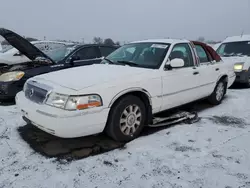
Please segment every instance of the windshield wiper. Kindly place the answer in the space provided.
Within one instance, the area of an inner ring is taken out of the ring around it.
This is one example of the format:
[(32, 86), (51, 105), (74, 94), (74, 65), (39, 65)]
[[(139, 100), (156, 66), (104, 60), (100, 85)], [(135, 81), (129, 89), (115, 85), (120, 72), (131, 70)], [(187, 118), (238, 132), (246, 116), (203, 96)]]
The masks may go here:
[(111, 60), (105, 57), (103, 59), (107, 61), (111, 64), (115, 64), (116, 63)]
[(119, 63), (128, 65), (133, 66), (140, 66), (138, 64), (133, 62), (127, 61), (116, 61)]

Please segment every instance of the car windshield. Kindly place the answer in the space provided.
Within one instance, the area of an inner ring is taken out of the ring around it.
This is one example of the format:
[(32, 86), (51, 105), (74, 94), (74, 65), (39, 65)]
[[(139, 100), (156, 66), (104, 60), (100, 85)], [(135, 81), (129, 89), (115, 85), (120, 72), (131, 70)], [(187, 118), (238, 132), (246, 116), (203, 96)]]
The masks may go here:
[(234, 42), (222, 43), (218, 49), (216, 50), (219, 55), (223, 57), (238, 56), (250, 56), (250, 41), (242, 41), (238, 42)]
[(58, 48), (51, 50), (50, 50), (44, 53), (48, 56), (54, 61), (57, 62), (63, 60), (69, 53), (75, 49), (74, 47), (70, 46), (66, 46)]
[(109, 63), (120, 64), (139, 67), (147, 68), (156, 69), (160, 67), (165, 56), (171, 44), (161, 43), (143, 42), (145, 43), (134, 43), (126, 44), (116, 50), (106, 57), (101, 63)]

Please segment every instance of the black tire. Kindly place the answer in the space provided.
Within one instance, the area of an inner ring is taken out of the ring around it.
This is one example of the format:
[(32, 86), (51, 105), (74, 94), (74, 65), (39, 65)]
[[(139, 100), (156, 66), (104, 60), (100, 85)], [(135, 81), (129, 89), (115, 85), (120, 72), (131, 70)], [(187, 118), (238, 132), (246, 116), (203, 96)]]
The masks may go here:
[[(114, 104), (111, 109), (108, 120), (105, 130), (106, 134), (115, 140), (121, 142), (127, 142), (132, 140), (139, 136), (145, 124), (146, 114), (146, 109), (145, 105), (140, 98), (137, 97), (132, 95), (127, 95), (122, 98)], [(126, 132), (129, 129), (131, 131), (133, 127), (137, 127), (136, 128), (134, 133), (127, 133), (130, 135), (127, 135), (121, 131), (122, 127), (127, 127), (124, 131)], [(131, 105), (133, 110), (132, 109), (131, 113), (128, 113), (127, 117), (125, 117), (124, 112), (126, 108), (127, 111), (128, 109)], [(141, 121), (139, 125), (135, 123), (130, 125), (128, 125), (128, 121), (130, 124), (133, 120), (138, 120), (138, 121), (133, 121), (135, 122)], [(139, 113), (137, 114), (133, 112), (132, 111), (140, 112), (141, 114), (140, 118), (138, 119), (137, 118), (137, 117)], [(124, 120), (126, 118), (126, 122), (122, 123), (120, 123), (121, 118), (122, 119)], [(134, 107), (139, 107), (139, 111), (136, 111), (137, 108)], [(131, 121), (127, 120), (130, 118)]]
[[(225, 80), (224, 79), (220, 79), (222, 80), (219, 80), (212, 94), (208, 97), (208, 102), (209, 100), (210, 104), (215, 105), (219, 105), (222, 101), (226, 93), (227, 89), (227, 84)], [(217, 96), (217, 90), (221, 89), (222, 86), (223, 88), (223, 92), (221, 97), (219, 99)]]
[(244, 86), (247, 88), (250, 88), (250, 76), (245, 84), (244, 82)]

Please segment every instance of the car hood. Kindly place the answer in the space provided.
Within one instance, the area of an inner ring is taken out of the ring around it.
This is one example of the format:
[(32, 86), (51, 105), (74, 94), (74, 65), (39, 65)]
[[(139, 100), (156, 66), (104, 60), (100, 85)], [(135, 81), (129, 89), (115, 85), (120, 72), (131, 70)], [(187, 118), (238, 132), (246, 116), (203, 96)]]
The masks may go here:
[(80, 67), (72, 68), (49, 73), (37, 76), (32, 79), (39, 82), (44, 80), (47, 83), (52, 83), (60, 86), (78, 91), (79, 90), (94, 86), (99, 84), (100, 85), (111, 81), (124, 80), (136, 75), (151, 71), (153, 71), (149, 69), (132, 67), (128, 66), (117, 65), (103, 64), (96, 64), (92, 65)]
[(8, 43), (14, 47), (31, 60), (35, 60), (37, 57), (41, 57), (54, 61), (51, 59), (36, 47), (27, 40), (22, 37), (14, 32), (4, 28), (0, 28), (0, 34)]
[(248, 62), (250, 63), (250, 57), (248, 56), (238, 57), (234, 56), (232, 57), (223, 57), (221, 58), (225, 61), (226, 61), (230, 62), (229, 61), (234, 63), (238, 63), (245, 62), (243, 63)]

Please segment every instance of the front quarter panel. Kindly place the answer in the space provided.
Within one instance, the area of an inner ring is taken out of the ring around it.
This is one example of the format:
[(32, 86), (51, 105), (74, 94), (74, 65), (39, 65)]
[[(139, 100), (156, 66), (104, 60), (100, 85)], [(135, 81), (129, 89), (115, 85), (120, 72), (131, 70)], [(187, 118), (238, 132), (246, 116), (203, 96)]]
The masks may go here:
[(90, 94), (94, 93), (98, 94), (102, 97), (103, 103), (103, 107), (106, 108), (110, 108), (114, 102), (124, 95), (135, 91), (139, 91), (144, 93), (148, 96), (150, 101), (152, 105), (153, 113), (155, 113), (159, 111), (161, 107), (161, 104), (162, 100), (160, 96), (162, 95), (162, 84), (161, 75), (159, 70), (152, 70), (151, 73), (147, 73), (143, 75), (138, 75), (134, 77), (130, 78), (128, 78), (125, 80), (118, 80), (114, 81), (111, 83), (107, 83), (101, 84), (97, 86), (89, 88), (87, 88), (79, 92), (79, 94)]

